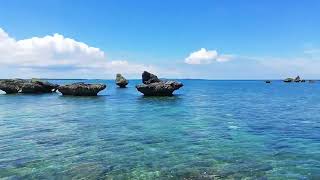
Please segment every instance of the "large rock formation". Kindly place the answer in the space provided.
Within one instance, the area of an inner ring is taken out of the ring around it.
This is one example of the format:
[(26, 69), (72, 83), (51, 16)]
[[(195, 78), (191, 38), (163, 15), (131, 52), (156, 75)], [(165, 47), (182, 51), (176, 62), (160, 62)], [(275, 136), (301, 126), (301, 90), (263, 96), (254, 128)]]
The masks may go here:
[(4, 91), (8, 94), (21, 93), (30, 93), (34, 94), (41, 93), (50, 93), (56, 91), (59, 85), (50, 83), (46, 81), (35, 80), (29, 81), (31, 80), (13, 79), (9, 79), (7, 80), (1, 80), (0, 83), (0, 90)]
[(128, 83), (128, 79), (127, 81), (121, 74), (117, 74), (116, 77), (116, 85), (117, 85), (121, 88), (125, 88)]
[(81, 96), (97, 96), (98, 93), (106, 88), (106, 85), (102, 84), (87, 84), (80, 82), (82, 83), (75, 83), (73, 84), (60, 86), (58, 89), (63, 95)]
[(4, 80), (0, 80), (0, 90), (4, 91), (5, 92), (7, 93), (5, 94), (11, 94), (18, 93), (21, 89), (24, 83), (28, 82), (28, 81), (20, 79), (8, 79)]
[(145, 71), (144, 71), (142, 75), (142, 80), (143, 84), (140, 84), (136, 86), (137, 90), (142, 93), (146, 96), (172, 96), (173, 92), (178, 89), (182, 87), (184, 85), (180, 82), (174, 81), (161, 81), (157, 76)]

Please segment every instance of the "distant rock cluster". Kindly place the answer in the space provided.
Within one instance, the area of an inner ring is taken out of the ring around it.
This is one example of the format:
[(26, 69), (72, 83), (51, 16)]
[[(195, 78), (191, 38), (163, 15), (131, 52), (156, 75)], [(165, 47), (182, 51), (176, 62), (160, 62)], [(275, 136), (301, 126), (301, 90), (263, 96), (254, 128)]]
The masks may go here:
[[(58, 91), (63, 95), (80, 96), (97, 96), (98, 93), (106, 88), (106, 84), (88, 84), (81, 82), (71, 84), (63, 85), (54, 84), (44, 80), (36, 79), (27, 80), (21, 79), (8, 79), (4, 80), (0, 80), (0, 89), (8, 94), (22, 93), (29, 94), (33, 94), (50, 93)], [(142, 75), (142, 84), (136, 86), (137, 90), (142, 93), (146, 96), (171, 96), (174, 91), (182, 87), (183, 85), (182, 83), (175, 81), (165, 81), (161, 80), (155, 75), (148, 72), (144, 71)], [(115, 84), (121, 88), (124, 88), (128, 85), (129, 81), (124, 77), (120, 74), (116, 74)]]
[[(297, 78), (286, 78), (284, 81), (284, 82), (289, 83), (293, 82), (297, 83), (301, 82), (302, 83), (307, 81), (305, 80), (300, 78), (300, 76), (295, 77)], [(309, 83), (313, 83), (316, 81), (312, 80), (308, 80)]]
[[(298, 76), (294, 78), (287, 78), (283, 80), (283, 82), (288, 83), (293, 83), (291, 82), (300, 83), (308, 82), (305, 80), (300, 78), (300, 76)], [(308, 80), (309, 83), (314, 83), (317, 81), (313, 80)], [(266, 80), (265, 83), (269, 83), (268, 84), (272, 82), (271, 80)]]

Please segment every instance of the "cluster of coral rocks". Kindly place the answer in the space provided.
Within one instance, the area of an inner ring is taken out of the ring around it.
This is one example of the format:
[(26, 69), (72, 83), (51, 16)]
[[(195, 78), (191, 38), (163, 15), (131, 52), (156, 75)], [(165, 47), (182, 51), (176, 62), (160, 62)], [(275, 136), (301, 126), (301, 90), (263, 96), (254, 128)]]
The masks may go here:
[[(0, 89), (8, 94), (22, 93), (29, 94), (50, 93), (58, 91), (63, 95), (82, 96), (96, 96), (98, 93), (106, 88), (106, 84), (94, 84), (76, 83), (65, 85), (60, 85), (51, 83), (37, 79), (26, 80), (22, 79), (8, 79), (4, 80), (0, 80)], [(144, 71), (142, 75), (142, 80), (143, 84), (136, 85), (137, 90), (142, 93), (146, 96), (171, 96), (175, 90), (180, 88), (184, 85), (180, 82), (168, 80), (168, 81), (160, 80), (157, 76), (146, 71)], [(129, 82), (120, 74), (116, 74), (116, 84), (121, 88), (125, 88)]]
[[(287, 78), (283, 80), (283, 82), (288, 83), (292, 83), (293, 82), (298, 83), (302, 82), (300, 83), (303, 83), (307, 81), (305, 79), (301, 79), (300, 76), (298, 76), (294, 78)], [(314, 83), (317, 81), (313, 80), (308, 80), (309, 83)], [(269, 80), (264, 81), (267, 83), (271, 83), (271, 81)]]

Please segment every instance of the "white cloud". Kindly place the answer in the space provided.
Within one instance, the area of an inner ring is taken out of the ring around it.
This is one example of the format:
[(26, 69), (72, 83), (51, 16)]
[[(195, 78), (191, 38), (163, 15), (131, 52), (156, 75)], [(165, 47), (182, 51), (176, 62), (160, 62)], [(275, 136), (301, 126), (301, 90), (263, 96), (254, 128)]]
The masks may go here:
[[(56, 71), (61, 71), (53, 74), (63, 75), (68, 78), (68, 74), (76, 76), (91, 76), (92, 79), (96, 76), (102, 77), (104, 75), (114, 73), (140, 74), (143, 70), (156, 71), (156, 69), (149, 65), (129, 63), (128, 61), (124, 60), (119, 61), (115, 60), (108, 61), (104, 52), (98, 48), (90, 46), (86, 44), (64, 36), (59, 34), (50, 35), (43, 37), (34, 37), (20, 40), (16, 40), (8, 35), (4, 30), (0, 28), (0, 70), (10, 72), (11, 75), (18, 76), (20, 77), (29, 74), (33, 76), (45, 76), (45, 73), (50, 74), (49, 70)], [(17, 73), (12, 73), (13, 71)]]
[(231, 58), (234, 56), (230, 55), (219, 55), (217, 51), (215, 50), (207, 50), (204, 48), (202, 48), (198, 51), (190, 53), (190, 55), (186, 58), (185, 59), (185, 63), (190, 64), (210, 64), (215, 61), (220, 62), (225, 62), (231, 60)]
[(30, 66), (40, 67), (66, 65), (76, 66), (99, 62), (102, 62), (105, 58), (104, 52), (97, 48), (88, 46), (84, 43), (73, 40), (74, 39), (66, 38), (59, 34), (55, 34), (52, 36), (46, 36), (41, 38), (37, 37), (29, 38), (31, 39), (16, 40), (10, 37), (7, 33), (0, 29), (0, 55), (1, 59), (0, 63), (3, 65)]

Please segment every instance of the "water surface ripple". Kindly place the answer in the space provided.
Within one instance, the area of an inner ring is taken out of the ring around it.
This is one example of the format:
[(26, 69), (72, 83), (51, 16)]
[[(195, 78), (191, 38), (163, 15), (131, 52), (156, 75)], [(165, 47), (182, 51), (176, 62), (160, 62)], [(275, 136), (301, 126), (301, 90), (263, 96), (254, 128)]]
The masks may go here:
[[(185, 86), (172, 97), (144, 97), (133, 87), (140, 82), (131, 80), (127, 89), (116, 88), (113, 81), (105, 80), (89, 80), (88, 82), (108, 83), (108, 87), (97, 97), (64, 97), (58, 94), (32, 95), (0, 95), (0, 178), (17, 179), (83, 178), (88, 179), (232, 179), (236, 178), (259, 179), (320, 179), (320, 84), (299, 83), (286, 84), (279, 81), (268, 85), (261, 81), (225, 81), (183, 80)], [(61, 84), (73, 82), (65, 80), (55, 80)]]

